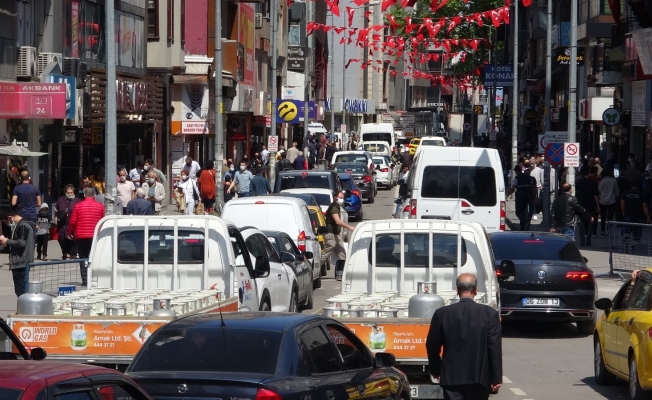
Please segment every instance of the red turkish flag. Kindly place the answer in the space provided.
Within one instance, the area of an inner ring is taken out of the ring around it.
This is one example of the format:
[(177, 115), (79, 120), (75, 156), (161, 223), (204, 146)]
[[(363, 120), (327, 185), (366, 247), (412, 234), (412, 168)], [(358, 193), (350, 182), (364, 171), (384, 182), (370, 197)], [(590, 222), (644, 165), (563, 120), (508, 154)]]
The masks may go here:
[(473, 16), (477, 23), (479, 27), (483, 27), (484, 23), (484, 22), (480, 13), (475, 13)]
[(525, 7), (529, 7), (531, 5), (532, 1), (533, 0), (522, 0), (523, 6)]
[(502, 18), (505, 24), (509, 24), (510, 22), (510, 11), (508, 6), (502, 8)]
[(359, 6), (362, 6), (369, 2), (371, 0), (353, 0), (354, 3)]
[(435, 10), (432, 11), (436, 11), (440, 9), (448, 3), (448, 0), (441, 0), (441, 1)]
[(347, 14), (348, 18), (348, 26), (351, 27), (355, 11), (356, 10), (352, 8), (347, 6), (346, 9)]
[(381, 7), (382, 12), (384, 12), (390, 7), (396, 4), (397, 2), (397, 0), (382, 0)]
[(329, 9), (333, 14), (334, 15), (339, 17), (340, 15), (339, 4), (339, 0), (325, 0), (327, 5)]
[(392, 32), (393, 33), (398, 26), (393, 15), (388, 15), (387, 18), (390, 24), (390, 28)]
[(502, 13), (498, 10), (500, 9), (495, 9), (490, 11), (491, 18), (493, 25), (497, 28), (501, 25), (502, 17)]

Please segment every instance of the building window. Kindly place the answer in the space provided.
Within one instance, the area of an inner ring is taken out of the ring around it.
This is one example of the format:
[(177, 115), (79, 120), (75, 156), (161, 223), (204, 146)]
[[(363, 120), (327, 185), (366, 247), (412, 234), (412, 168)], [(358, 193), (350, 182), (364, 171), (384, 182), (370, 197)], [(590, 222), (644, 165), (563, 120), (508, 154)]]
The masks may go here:
[(174, 0), (167, 0), (167, 39), (170, 41), (174, 41)]
[(148, 38), (159, 38), (159, 0), (147, 0), (147, 34)]

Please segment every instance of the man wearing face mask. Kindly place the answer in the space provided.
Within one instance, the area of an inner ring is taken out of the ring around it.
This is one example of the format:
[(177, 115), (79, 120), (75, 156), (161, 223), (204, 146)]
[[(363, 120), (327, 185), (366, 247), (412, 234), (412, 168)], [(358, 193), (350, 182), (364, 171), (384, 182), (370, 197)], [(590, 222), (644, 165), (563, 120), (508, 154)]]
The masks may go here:
[(4, 218), (4, 222), (12, 228), (12, 234), (11, 239), (0, 235), (0, 245), (10, 247), (9, 266), (13, 277), (15, 294), (18, 297), (25, 293), (26, 265), (34, 261), (35, 236), (36, 224), (23, 218), (14, 211), (9, 211)]
[(162, 207), (162, 203), (166, 196), (164, 185), (157, 181), (157, 173), (154, 171), (150, 171), (148, 174), (147, 181), (143, 184), (142, 188), (146, 190), (147, 195), (146, 199), (153, 203), (154, 210), (154, 214), (159, 215)]
[(197, 179), (197, 174), (201, 169), (201, 167), (197, 161), (194, 161), (191, 157), (187, 157), (185, 160), (185, 164), (183, 168), (186, 172), (190, 179), (192, 179), (195, 183)]
[(253, 179), (253, 175), (247, 169), (247, 164), (245, 160), (240, 162), (240, 171), (235, 173), (234, 179), (227, 190), (227, 193), (230, 194), (234, 187), (237, 185), (238, 189), (238, 197), (249, 197), (250, 195), (251, 180)]
[(62, 253), (62, 259), (65, 260), (69, 257), (72, 258), (76, 258), (77, 253), (74, 241), (68, 238), (69, 226), (69, 219), (75, 205), (81, 201), (75, 194), (75, 189), (73, 185), (70, 184), (64, 187), (64, 195), (57, 200), (54, 210), (54, 223), (57, 227), (58, 235), (58, 240)]
[(153, 166), (153, 160), (149, 159), (145, 161), (144, 166), (144, 170), (145, 174), (141, 174), (142, 178), (141, 177), (142, 181), (141, 183), (145, 183), (146, 180), (147, 182), (149, 172), (153, 172), (152, 171), (156, 173), (156, 177), (158, 181), (164, 185), (167, 183), (167, 179), (163, 173), (163, 172)]
[(121, 202), (124, 206), (122, 211), (123, 215), (126, 215), (126, 206), (128, 202), (135, 198), (135, 194), (136, 188), (133, 182), (129, 181), (127, 176), (127, 172), (125, 169), (121, 169), (118, 173), (119, 181), (117, 185), (117, 192)]
[[(330, 259), (332, 253), (336, 252), (338, 258), (338, 262), (343, 262), (346, 256), (346, 252), (341, 237), (341, 229), (344, 228), (352, 232), (354, 227), (345, 223), (345, 222), (340, 219), (341, 212), (341, 208), (343, 205), (345, 196), (344, 192), (334, 192), (334, 200), (329, 206), (326, 212), (326, 226), (328, 229), (328, 233), (324, 235), (324, 250), (322, 253), (321, 265), (325, 263)], [(339, 279), (336, 275), (336, 280), (341, 280), (341, 275)]]

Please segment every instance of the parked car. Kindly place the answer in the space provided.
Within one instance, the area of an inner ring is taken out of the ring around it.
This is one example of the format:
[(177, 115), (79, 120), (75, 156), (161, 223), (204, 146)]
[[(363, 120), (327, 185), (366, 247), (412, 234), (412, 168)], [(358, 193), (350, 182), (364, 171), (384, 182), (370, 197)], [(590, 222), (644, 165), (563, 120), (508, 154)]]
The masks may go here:
[[(325, 244), (324, 233), (327, 232), (325, 216), (319, 206), (309, 205), (307, 207), (309, 212), (310, 218), (314, 233), (317, 234), (318, 239), (322, 252), (323, 252)], [(313, 287), (316, 288), (321, 288), (321, 277), (326, 275), (328, 270), (330, 270), (330, 260), (328, 260), (320, 266), (320, 277), (314, 280)], [(331, 259), (336, 259), (336, 255), (332, 254)]]
[[(269, 265), (267, 277), (267, 284), (260, 296), (263, 307), (260, 311), (273, 311), (298, 312), (298, 295), (298, 280), (293, 269), (284, 263), (290, 259), (278, 254), (263, 232), (251, 226), (245, 226), (239, 228), (252, 261), (258, 263), (262, 260), (266, 259)], [(246, 286), (243, 295), (247, 295)], [(265, 305), (270, 309), (266, 310)]]
[(597, 314), (594, 303), (597, 298), (597, 289), (592, 270), (587, 265), (574, 241), (563, 235), (548, 233), (524, 232), (497, 232), (490, 235), (495, 258), (496, 272), (499, 278), (500, 288), (501, 317), (503, 321), (510, 320), (576, 322), (578, 333), (587, 335), (592, 334), (595, 327)]
[(25, 361), (21, 362), (7, 361), (0, 361), (0, 400), (44, 400), (48, 399), (67, 400), (115, 400), (119, 399), (142, 400), (151, 400), (150, 396), (133, 381), (116, 370), (90, 365), (64, 362), (44, 361)]
[(650, 355), (652, 351), (652, 341), (650, 337), (652, 330), (652, 300), (651, 296), (652, 274), (652, 269), (640, 270), (636, 278), (625, 282), (613, 299), (603, 298), (595, 302), (596, 307), (605, 312), (597, 323), (594, 335), (594, 373), (596, 382), (600, 385), (608, 385), (613, 384), (617, 377), (629, 382), (629, 398), (633, 400), (646, 399), (652, 397), (652, 369), (650, 369)]
[(366, 165), (370, 170), (373, 168), (373, 157), (370, 152), (361, 150), (353, 150), (351, 151), (341, 151), (334, 153), (330, 162), (330, 168), (332, 169), (336, 164), (341, 163), (362, 163)]
[(210, 398), (233, 399), (237, 398), (278, 400), (289, 399), (409, 399), (409, 385), (404, 374), (394, 367), (396, 362), (392, 354), (379, 352), (373, 355), (359, 338), (341, 323), (331, 318), (316, 315), (277, 313), (226, 313), (222, 315), (213, 313), (193, 315), (175, 320), (158, 329), (141, 348), (126, 373), (155, 399), (179, 398), (179, 388), (184, 387), (183, 398), (200, 398), (210, 393)]
[(4, 320), (0, 316), (0, 360), (42, 360), (46, 358), (46, 351), (39, 347), (32, 347), (30, 351), (26, 349), (23, 343)]
[(362, 196), (370, 203), (374, 203), (377, 192), (376, 177), (375, 171), (369, 169), (367, 166), (360, 163), (339, 163), (334, 165), (334, 170), (339, 173), (346, 173), (352, 176), (356, 184), (360, 189)]
[(329, 189), (324, 189), (307, 188), (303, 189), (289, 189), (281, 191), (281, 194), (285, 193), (294, 194), (308, 194), (313, 196), (316, 200), (322, 211), (325, 213), (328, 208), (333, 201), (333, 192)]
[(340, 182), (336, 172), (328, 170), (324, 171), (312, 170), (314, 171), (284, 171), (280, 172), (275, 182), (274, 193), (278, 193), (286, 189), (309, 188), (318, 188), (329, 189), (333, 191), (337, 191), (342, 190)]
[(374, 157), (373, 159), (375, 167), (376, 176), (377, 184), (381, 184), (387, 189), (391, 189), (394, 185), (394, 180), (393, 173), (394, 164), (388, 161), (382, 157)]
[(270, 194), (274, 196), (279, 196), (294, 197), (303, 200), (307, 206), (311, 206), (311, 205), (319, 207), (319, 204), (316, 198), (312, 194), (308, 193), (296, 192), (293, 189), (283, 190), (283, 191), (279, 193)]
[[(304, 201), (296, 198), (279, 196), (256, 196), (234, 199), (226, 203), (222, 213), (222, 218), (230, 220), (240, 227), (247, 226), (254, 226), (262, 230), (282, 231), (288, 234), (294, 241), (299, 250), (309, 256), (313, 269), (313, 280), (321, 279), (320, 271), (321, 261), (321, 247), (314, 232), (307, 207)], [(340, 178), (336, 177), (338, 184)]]
[(278, 231), (262, 231), (266, 236), (278, 254), (284, 264), (292, 269), (296, 277), (299, 309), (313, 309), (313, 290), (312, 267), (311, 263), (305, 255), (299, 251), (293, 241), (286, 233)]
[(344, 204), (344, 208), (351, 219), (355, 221), (362, 221), (363, 217), (362, 197), (362, 193), (356, 184), (354, 178), (350, 174), (340, 173), (339, 175), (343, 189), (349, 191), (350, 195), (345, 197)]

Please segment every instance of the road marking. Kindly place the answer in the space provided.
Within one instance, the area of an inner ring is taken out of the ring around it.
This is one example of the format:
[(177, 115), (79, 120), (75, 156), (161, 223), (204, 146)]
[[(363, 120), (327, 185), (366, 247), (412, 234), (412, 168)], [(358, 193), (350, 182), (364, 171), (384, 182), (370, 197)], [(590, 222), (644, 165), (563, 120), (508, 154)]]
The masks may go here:
[(505, 376), (503, 376), (503, 383), (509, 384), (513, 383), (510, 379)]
[(522, 390), (519, 388), (510, 388), (514, 395), (521, 396), (526, 396), (526, 393)]

